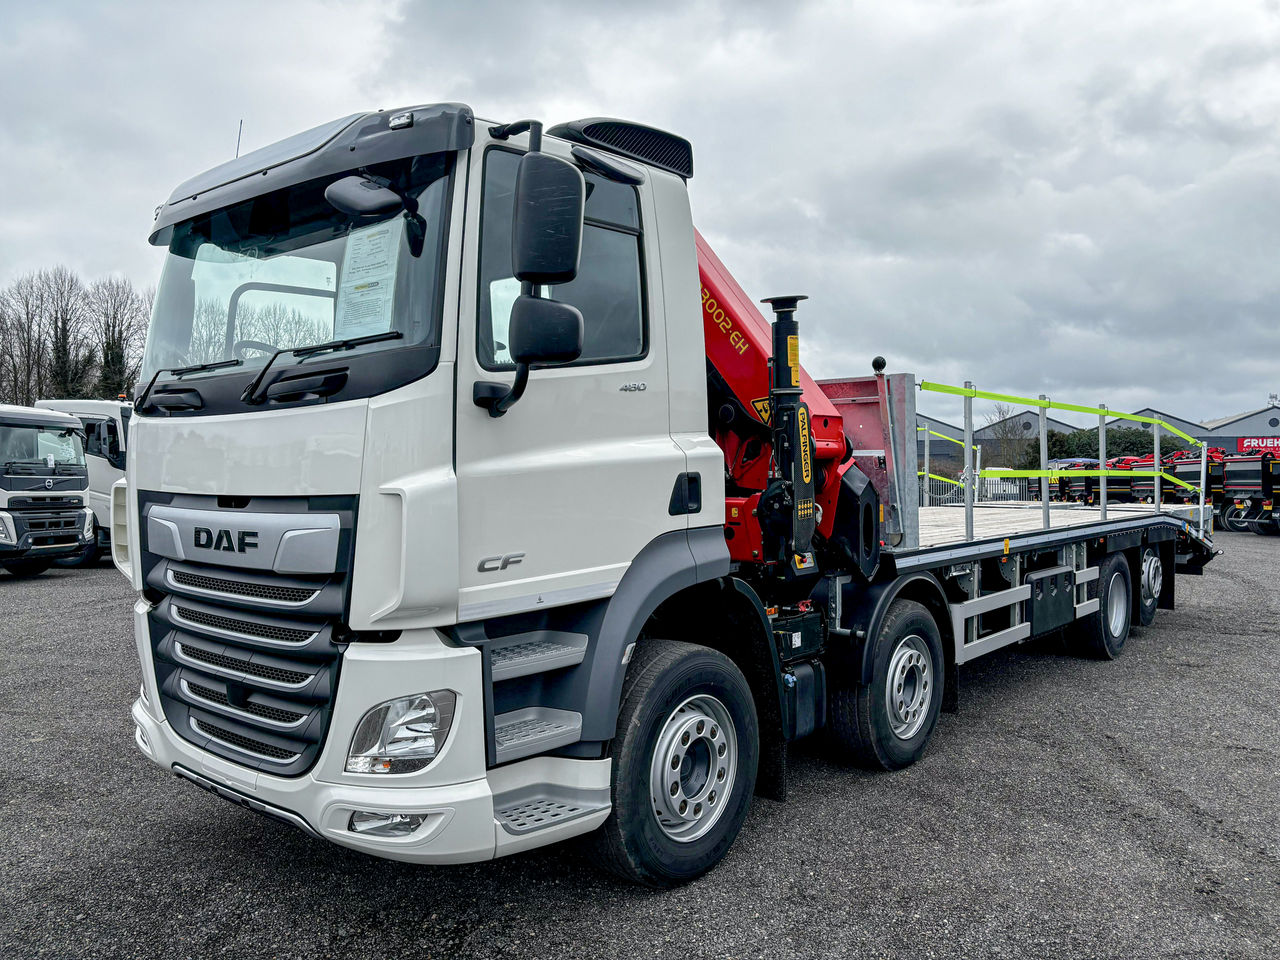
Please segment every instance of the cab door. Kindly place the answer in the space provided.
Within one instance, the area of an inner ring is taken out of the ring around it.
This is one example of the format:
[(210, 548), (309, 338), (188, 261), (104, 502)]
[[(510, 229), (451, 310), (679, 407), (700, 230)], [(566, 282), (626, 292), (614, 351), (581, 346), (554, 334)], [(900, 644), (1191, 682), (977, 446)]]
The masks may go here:
[[(468, 242), (461, 297), (457, 375), (456, 468), (458, 483), (461, 592), (459, 619), (465, 621), (611, 595), (631, 561), (655, 536), (687, 526), (687, 516), (671, 512), (671, 494), (687, 462), (670, 429), (666, 344), (656, 231), (645, 229), (653, 220), (652, 201), (645, 187), (612, 182), (584, 171), (588, 191), (580, 271), (572, 283), (544, 288), (544, 295), (578, 306), (585, 320), (582, 358), (567, 366), (532, 370), (524, 396), (498, 419), (472, 401), (476, 382), (511, 384), (514, 376), (506, 341), (509, 310), (519, 290), (511, 269), (511, 222), (516, 171), (526, 138), (501, 142), (478, 143), (472, 154), (467, 221)], [(571, 161), (567, 145), (547, 137), (543, 151)]]

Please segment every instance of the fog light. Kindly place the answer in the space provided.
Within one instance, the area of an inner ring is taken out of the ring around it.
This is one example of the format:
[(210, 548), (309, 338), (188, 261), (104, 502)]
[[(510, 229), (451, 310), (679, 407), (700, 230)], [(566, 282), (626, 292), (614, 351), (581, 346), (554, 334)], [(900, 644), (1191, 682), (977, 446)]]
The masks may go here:
[(426, 814), (383, 813), (364, 811), (354, 811), (349, 820), (348, 828), (350, 832), (368, 836), (387, 837), (405, 837), (416, 831), (426, 819)]
[(361, 719), (352, 738), (345, 770), (352, 773), (393, 774), (411, 773), (422, 769), (434, 760), (450, 729), (457, 696), (450, 690), (440, 690), (384, 702), (368, 711)]

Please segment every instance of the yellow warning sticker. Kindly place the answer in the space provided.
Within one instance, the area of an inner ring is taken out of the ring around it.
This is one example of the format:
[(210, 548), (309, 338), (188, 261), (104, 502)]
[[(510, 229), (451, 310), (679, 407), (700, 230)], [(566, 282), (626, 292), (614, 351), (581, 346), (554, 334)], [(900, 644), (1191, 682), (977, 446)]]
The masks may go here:
[(792, 335), (787, 338), (788, 364), (791, 370), (791, 374), (792, 386), (799, 386), (800, 382), (799, 349), (798, 336)]
[(752, 406), (763, 423), (767, 425), (771, 425), (771, 406), (770, 401), (767, 397), (752, 401)]

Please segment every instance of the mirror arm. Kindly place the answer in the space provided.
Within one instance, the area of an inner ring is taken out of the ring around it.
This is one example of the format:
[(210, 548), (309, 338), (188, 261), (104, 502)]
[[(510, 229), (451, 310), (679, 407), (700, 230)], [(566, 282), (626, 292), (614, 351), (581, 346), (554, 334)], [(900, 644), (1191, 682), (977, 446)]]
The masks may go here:
[(477, 405), (487, 409), (491, 418), (499, 418), (521, 398), (527, 387), (530, 369), (527, 364), (516, 364), (515, 379), (509, 387), (505, 383), (483, 382), (475, 383), (473, 389), (473, 401)]

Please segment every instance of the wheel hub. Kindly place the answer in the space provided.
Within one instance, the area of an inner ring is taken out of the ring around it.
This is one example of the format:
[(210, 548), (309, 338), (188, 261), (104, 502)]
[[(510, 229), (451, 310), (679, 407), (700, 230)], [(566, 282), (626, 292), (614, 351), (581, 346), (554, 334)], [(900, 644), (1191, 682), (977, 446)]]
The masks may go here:
[(1142, 564), (1141, 583), (1142, 598), (1145, 602), (1157, 599), (1160, 595), (1163, 583), (1163, 567), (1158, 553), (1152, 550), (1147, 550), (1144, 555)]
[(1107, 618), (1112, 638), (1118, 638), (1123, 630), (1129, 602), (1128, 591), (1122, 574), (1118, 571), (1112, 575), (1107, 592)]
[(887, 675), (886, 703), (890, 725), (895, 735), (901, 739), (909, 739), (920, 730), (928, 716), (928, 707), (933, 693), (934, 673), (931, 656), (926, 642), (917, 634), (901, 639), (890, 658)]
[(670, 715), (659, 734), (651, 763), (650, 788), (653, 808), (658, 824), (666, 835), (680, 842), (690, 842), (704, 835), (719, 819), (734, 783), (738, 759), (736, 731), (728, 711), (717, 698), (705, 694), (689, 698)]

